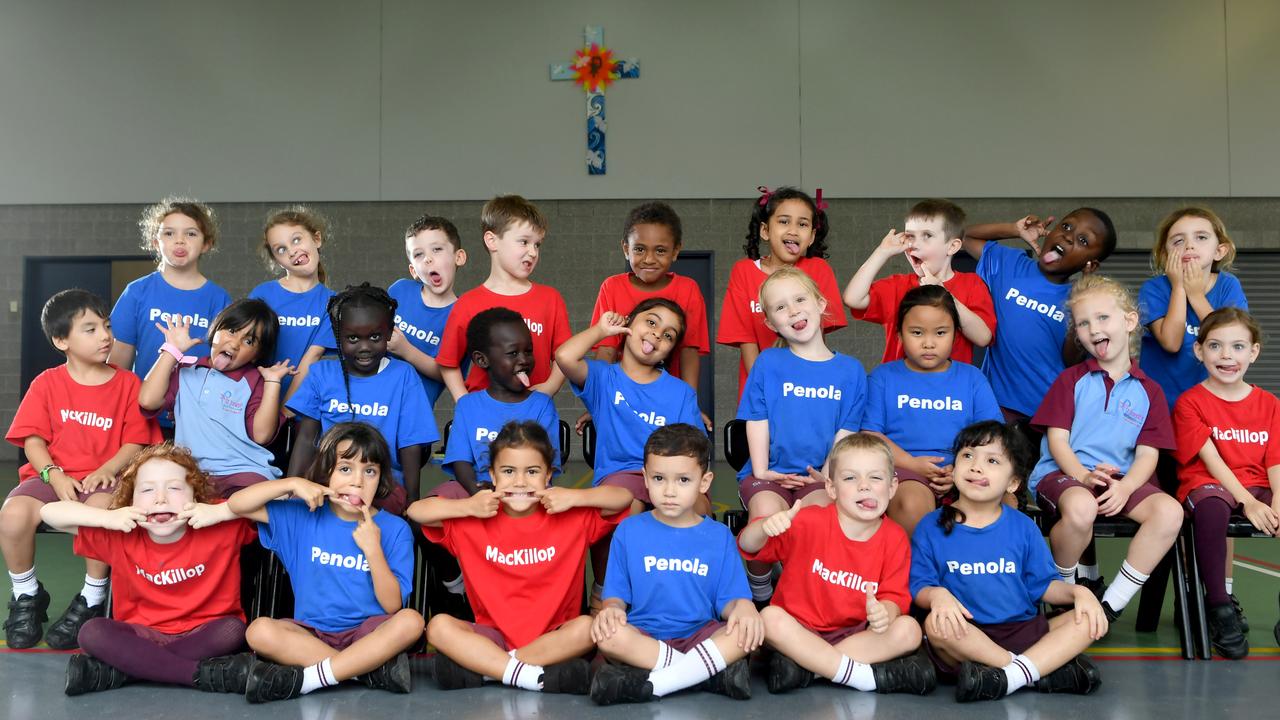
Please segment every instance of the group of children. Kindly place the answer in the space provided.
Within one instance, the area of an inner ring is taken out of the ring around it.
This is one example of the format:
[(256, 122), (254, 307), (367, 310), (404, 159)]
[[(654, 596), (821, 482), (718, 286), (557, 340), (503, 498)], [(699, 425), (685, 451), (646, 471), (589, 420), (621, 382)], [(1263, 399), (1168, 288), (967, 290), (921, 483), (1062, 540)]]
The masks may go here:
[[(1083, 207), (1062, 217), (966, 227), (964, 213), (949, 200), (922, 201), (885, 237), (841, 292), (826, 257), (827, 205), (794, 188), (761, 189), (724, 299), (716, 341), (739, 348), (739, 411), (750, 455), (737, 476), (749, 522), (737, 537), (710, 517), (709, 425), (693, 388), (710, 340), (704, 300), (695, 283), (670, 271), (683, 243), (679, 216), (665, 203), (644, 203), (629, 214), (620, 243), (632, 270), (603, 282), (589, 329), (572, 336), (562, 296), (531, 280), (548, 227), (541, 212), (520, 196), (498, 196), (485, 205), (480, 222), (491, 271), (483, 284), (457, 297), (453, 280), (468, 257), (450, 220), (424, 215), (404, 233), (410, 280), (329, 291), (320, 255), (329, 233), (322, 217), (302, 206), (271, 213), (260, 238), (263, 258), (283, 275), (236, 302), (199, 272), (199, 258), (217, 243), (212, 210), (196, 201), (167, 200), (147, 210), (139, 226), (159, 269), (129, 285), (113, 309), (80, 289), (55, 294), (41, 313), (45, 333), (68, 360), (33, 381), (6, 436), (29, 460), (0, 512), (0, 545), (14, 586), (5, 628), (8, 647), (80, 648), (67, 665), (66, 693), (75, 695), (144, 680), (243, 694), (253, 703), (290, 698), (351, 679), (398, 693), (412, 689), (406, 653), (426, 635), (441, 689), (476, 687), (488, 680), (534, 691), (590, 694), (597, 703), (641, 702), (693, 687), (750, 698), (748, 655), (768, 645), (768, 690), (781, 693), (823, 678), (864, 691), (926, 693), (950, 679), (960, 701), (994, 699), (1030, 685), (1043, 692), (1092, 693), (1101, 677), (1082, 651), (1105, 633), (1165, 555), (1191, 513), (1214, 646), (1227, 658), (1247, 655), (1242, 613), (1230, 591), (1227, 524), (1235, 512), (1269, 535), (1280, 535), (1280, 403), (1243, 379), (1262, 342), (1229, 265), (1235, 250), (1219, 218), (1203, 207), (1176, 211), (1158, 230), (1151, 278), (1137, 300), (1098, 271), (1117, 243), (1106, 213)], [(33, 538), (41, 522), (71, 533), (86, 564), (85, 585), (46, 633), (50, 597), (36, 578)], [(258, 541), (285, 565), (295, 592), (294, 618), (246, 618), (240, 603), (240, 547)], [(558, 486), (561, 423), (552, 398), (567, 379), (595, 425), (594, 480), (586, 490)], [(468, 609), (425, 618), (404, 606), (413, 582), (416, 525), (437, 574)], [(846, 325), (844, 309), (885, 327), (885, 357), (868, 376), (856, 359), (830, 350), (825, 335)], [(1125, 516), (1139, 525), (1122, 565), (1108, 586), (1088, 554), (1097, 516)], [(450, 480), (423, 494), (418, 476), (440, 434), (431, 408), (446, 388), (457, 402), (442, 456)], [(1052, 527), (1047, 545), (1026, 510), (1033, 499)], [(951, 257), (963, 250), (978, 260), (977, 274), (954, 271)], [(901, 253), (911, 272), (875, 279)], [(583, 614), (584, 570), (589, 558), (595, 579)], [(1021, 238), (1033, 254), (992, 240)]]

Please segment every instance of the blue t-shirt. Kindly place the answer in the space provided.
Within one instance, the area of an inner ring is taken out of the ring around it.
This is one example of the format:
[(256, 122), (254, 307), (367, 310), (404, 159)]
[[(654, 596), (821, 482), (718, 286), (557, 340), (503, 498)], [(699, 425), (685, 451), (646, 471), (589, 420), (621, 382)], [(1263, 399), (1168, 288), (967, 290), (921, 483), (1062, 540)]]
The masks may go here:
[[(1207, 378), (1207, 370), (1194, 356), (1193, 346), (1197, 337), (1201, 320), (1188, 302), (1186, 309), (1186, 326), (1180, 351), (1174, 354), (1165, 351), (1151, 331), (1143, 334), (1139, 364), (1143, 371), (1161, 386), (1170, 410), (1184, 391)], [(1163, 318), (1167, 314), (1171, 293), (1171, 284), (1165, 275), (1146, 280), (1141, 287), (1138, 300), (1142, 326), (1148, 327), (1156, 320)], [(1221, 272), (1205, 297), (1214, 309), (1232, 306), (1248, 311), (1248, 304), (1239, 280), (1228, 272)]]
[[(276, 312), (279, 318), (279, 325), (275, 355), (271, 358), (258, 360), (259, 365), (271, 365), (286, 358), (296, 368), (305, 354), (313, 345), (336, 351), (336, 341), (327, 311), (328, 300), (336, 293), (324, 285), (319, 285), (303, 293), (290, 292), (275, 280), (259, 284), (249, 293), (249, 297), (262, 300)], [(293, 380), (293, 376), (284, 376), (282, 386), (282, 397), (286, 394)]]
[(650, 434), (656, 428), (677, 423), (685, 423), (702, 428), (701, 417), (694, 390), (685, 382), (662, 370), (657, 380), (646, 384), (637, 383), (629, 378), (619, 365), (588, 359), (588, 375), (582, 388), (574, 385), (572, 389), (579, 396), (590, 413), (597, 429), (593, 484), (616, 472), (642, 470), (644, 462), (643, 448)]
[[(342, 632), (356, 627), (370, 617), (387, 614), (377, 599), (367, 560), (352, 537), (358, 522), (343, 520), (326, 504), (312, 512), (302, 500), (270, 501), (266, 506), (268, 522), (258, 525), (260, 544), (276, 554), (288, 573), (295, 598), (294, 618), (318, 630), (329, 632)], [(371, 516), (381, 533), (381, 545), (387, 564), (398, 582), (403, 603), (411, 593), (414, 567), (414, 546), (412, 532), (405, 521), (389, 512), (380, 511)]]
[(990, 289), (997, 320), (995, 336), (984, 357), (983, 368), (999, 405), (1029, 416), (1033, 415), (1050, 384), (1065, 368), (1062, 358), (1062, 348), (1066, 338), (1068, 310), (1065, 303), (1071, 284), (1053, 284), (1040, 272), (1037, 262), (1024, 251), (989, 241), (985, 246), (977, 267), (977, 273)]
[(723, 610), (730, 601), (751, 597), (742, 561), (734, 537), (726, 526), (708, 518), (689, 528), (676, 528), (655, 519), (651, 511), (623, 520), (614, 532), (602, 597), (620, 599), (628, 604), (627, 622), (659, 640), (687, 638), (709, 621), (720, 618)]
[(410, 364), (386, 356), (378, 373), (369, 377), (349, 376), (349, 392), (344, 383), (343, 371), (339, 359), (323, 359), (314, 363), (298, 389), (285, 405), (295, 413), (320, 421), (322, 434), (336, 423), (351, 421), (364, 422), (375, 427), (381, 432), (391, 451), (393, 473), (397, 482), (404, 484), (398, 450), (409, 446), (431, 444), (439, 439), (434, 416), (424, 405), (420, 378)]
[[(140, 378), (144, 379), (154, 363), (165, 338), (154, 324), (184, 317), (191, 322), (190, 337), (205, 339), (211, 324), (216, 315), (231, 303), (231, 298), (225, 290), (211, 281), (194, 290), (177, 289), (168, 283), (158, 270), (128, 284), (111, 312), (112, 331), (117, 339), (134, 346), (136, 352), (132, 370)], [(208, 356), (209, 342), (195, 344), (186, 354), (193, 356)]]
[(987, 379), (977, 368), (967, 363), (952, 362), (946, 371), (932, 373), (916, 372), (907, 367), (904, 359), (881, 365), (870, 373), (866, 408), (861, 429), (882, 433), (912, 456), (940, 456), (946, 459), (939, 465), (947, 465), (953, 461), (952, 446), (957, 433), (967, 425), (984, 420), (1004, 421)]
[(1048, 546), (1034, 521), (1018, 511), (1003, 507), (999, 519), (984, 528), (974, 528), (957, 523), (949, 535), (944, 534), (938, 520), (942, 510), (930, 512), (917, 524), (911, 542), (910, 592), (914, 598), (925, 587), (944, 587), (972, 614), (974, 623), (982, 625), (1028, 620), (1039, 614), (1038, 604), (1051, 583), (1058, 578)]
[[(867, 385), (865, 371), (855, 359), (839, 353), (824, 361), (812, 361), (801, 358), (787, 348), (770, 348), (760, 353), (747, 379), (736, 416), (743, 420), (767, 420), (769, 429), (769, 469), (783, 473), (805, 474), (808, 465), (818, 469), (824, 464), (836, 433), (840, 430), (855, 432), (860, 429), (866, 401)], [(737, 475), (740, 481), (754, 472), (749, 459)]]
[[(418, 280), (401, 278), (391, 285), (387, 292), (398, 302), (394, 320), (396, 326), (416, 349), (433, 358), (437, 356), (446, 322), (457, 302), (441, 308), (427, 307), (422, 300), (422, 283)], [(422, 380), (429, 402), (429, 406), (433, 407), (445, 388), (443, 383), (423, 375)], [(464, 378), (470, 364), (461, 366)]]
[(442, 466), (448, 474), (453, 475), (452, 463), (462, 461), (474, 465), (477, 482), (490, 482), (490, 461), (489, 446), (503, 425), (511, 421), (534, 421), (545, 428), (552, 443), (554, 461), (553, 474), (560, 473), (559, 418), (553, 399), (536, 390), (519, 403), (505, 403), (492, 398), (486, 390), (465, 394), (457, 403)]

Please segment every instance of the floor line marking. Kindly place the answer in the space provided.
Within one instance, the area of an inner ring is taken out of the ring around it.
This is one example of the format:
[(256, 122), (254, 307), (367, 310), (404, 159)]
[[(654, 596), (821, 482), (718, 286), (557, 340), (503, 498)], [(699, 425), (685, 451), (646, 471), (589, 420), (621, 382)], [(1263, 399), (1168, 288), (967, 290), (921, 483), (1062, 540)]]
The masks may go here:
[(1248, 563), (1238, 560), (1234, 560), (1233, 563), (1235, 566), (1250, 570), (1277, 578), (1280, 578), (1280, 572)]
[(1276, 564), (1265, 560), (1237, 554), (1235, 558), (1258, 565), (1276, 570), (1280, 570), (1280, 564)]

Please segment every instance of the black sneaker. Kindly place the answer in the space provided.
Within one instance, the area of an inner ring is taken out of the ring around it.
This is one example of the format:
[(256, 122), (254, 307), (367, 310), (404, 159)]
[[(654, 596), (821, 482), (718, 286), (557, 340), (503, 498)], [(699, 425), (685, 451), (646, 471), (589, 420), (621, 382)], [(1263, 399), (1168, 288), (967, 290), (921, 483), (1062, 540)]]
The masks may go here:
[(1077, 577), (1076, 582), (1077, 585), (1088, 588), (1100, 602), (1108, 586), (1103, 578), (1093, 579)]
[(1250, 631), (1250, 627), (1241, 605), (1237, 597), (1233, 593), (1229, 593), (1229, 600), (1240, 622), (1241, 632), (1247, 635)]
[(767, 681), (768, 691), (772, 694), (784, 693), (794, 689), (806, 688), (814, 679), (814, 673), (800, 666), (791, 659), (780, 652), (776, 652), (770, 657), (767, 674)]
[(12, 649), (25, 649), (33, 647), (40, 641), (43, 633), (43, 623), (48, 621), (47, 611), (51, 600), (50, 595), (39, 582), (36, 595), (23, 595), (9, 600), (8, 605), (9, 614), (3, 625), (5, 630), (7, 646)]
[(1101, 685), (1101, 678), (1097, 667), (1084, 655), (1077, 656), (1035, 683), (1036, 690), (1041, 693), (1066, 693), (1086, 695), (1096, 691)]
[(921, 695), (927, 695), (935, 689), (937, 684), (936, 670), (929, 659), (918, 653), (885, 662), (876, 663), (871, 666), (876, 684), (875, 692), (883, 694), (890, 693), (907, 693)]
[(441, 652), (437, 651), (435, 655), (433, 666), (433, 674), (438, 685), (441, 690), (449, 690), (477, 688), (483, 684), (483, 678), (480, 674), (463, 667)]
[(589, 693), (591, 684), (590, 667), (586, 661), (580, 658), (545, 666), (542, 681), (544, 693), (551, 693), (585, 695)]
[(93, 657), (83, 654), (71, 655), (68, 661), (64, 691), (67, 696), (76, 696), (88, 693), (119, 688), (129, 681), (129, 677), (119, 670)]
[(1212, 645), (1224, 658), (1235, 660), (1245, 658), (1249, 652), (1249, 645), (1240, 625), (1239, 619), (1231, 603), (1208, 607), (1207, 614), (1208, 627)]
[(592, 700), (599, 705), (648, 702), (654, 699), (652, 684), (648, 681), (649, 671), (627, 665), (607, 664), (598, 669), (591, 681), (589, 694)]
[(104, 615), (106, 603), (104, 602), (92, 607), (89, 606), (83, 595), (77, 594), (64, 612), (49, 628), (45, 636), (45, 641), (50, 648), (62, 650), (78, 649), (78, 633), (83, 624), (89, 620)]
[(246, 685), (245, 699), (252, 704), (296, 698), (300, 696), (304, 673), (304, 668), (297, 666), (287, 666), (265, 661), (255, 657), (249, 668)]
[(1120, 616), (1124, 609), (1116, 610), (1112, 608), (1108, 602), (1101, 602), (1101, 606), (1104, 612), (1104, 614), (1109, 624), (1114, 623)]
[(407, 654), (401, 653), (379, 667), (361, 676), (361, 682), (368, 687), (375, 689), (380, 689), (401, 694), (410, 693), (412, 685), (409, 661)]
[(1008, 690), (1007, 678), (1004, 670), (965, 660), (959, 670), (955, 696), (957, 702), (969, 702), (985, 700), (994, 700), (1004, 697)]
[(744, 657), (728, 665), (726, 669), (714, 675), (704, 683), (704, 690), (723, 695), (733, 699), (746, 700), (751, 698), (750, 673), (748, 659)]
[(199, 662), (193, 680), (194, 686), (201, 691), (222, 693), (245, 694), (249, 670), (254, 658), (253, 653), (247, 653), (209, 658)]

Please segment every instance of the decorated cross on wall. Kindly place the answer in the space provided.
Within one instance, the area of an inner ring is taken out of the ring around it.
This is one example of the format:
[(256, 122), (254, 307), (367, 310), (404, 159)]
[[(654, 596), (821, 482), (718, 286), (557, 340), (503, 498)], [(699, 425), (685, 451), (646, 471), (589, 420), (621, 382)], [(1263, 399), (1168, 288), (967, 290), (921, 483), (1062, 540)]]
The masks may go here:
[(589, 175), (602, 175), (606, 173), (606, 148), (605, 143), (606, 121), (604, 90), (615, 80), (639, 77), (639, 60), (632, 58), (623, 60), (615, 59), (612, 51), (603, 45), (603, 27), (587, 26), (584, 33), (584, 47), (576, 52), (575, 57), (569, 64), (550, 64), (550, 79), (554, 81), (573, 80), (586, 91), (587, 145), (586, 163)]

